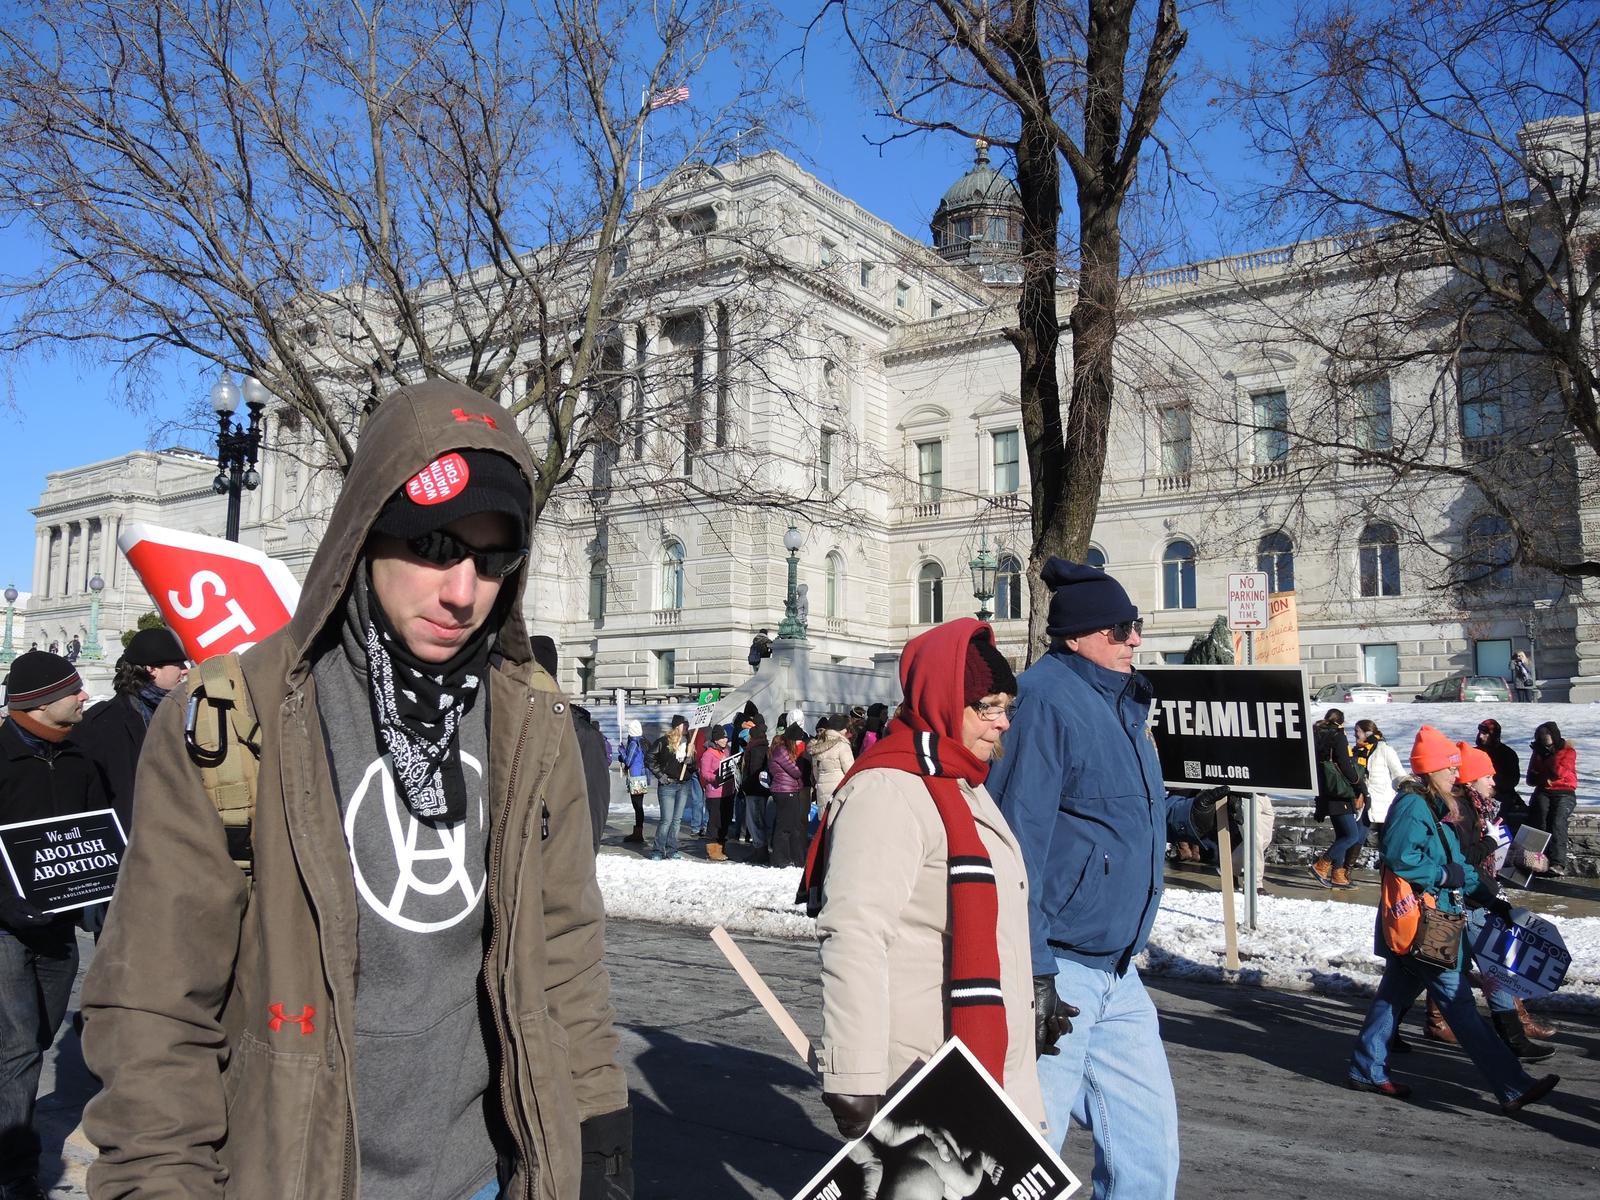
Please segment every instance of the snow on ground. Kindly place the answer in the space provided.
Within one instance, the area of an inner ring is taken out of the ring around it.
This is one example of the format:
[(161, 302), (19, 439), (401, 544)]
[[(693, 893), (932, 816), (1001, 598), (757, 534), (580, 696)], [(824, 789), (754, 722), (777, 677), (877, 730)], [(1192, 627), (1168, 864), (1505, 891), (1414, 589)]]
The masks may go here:
[[(1374, 908), (1358, 904), (1267, 896), (1258, 899), (1258, 930), (1243, 929), (1243, 896), (1237, 898), (1242, 969), (1235, 975), (1222, 968), (1223, 933), (1221, 896), (1215, 892), (1167, 889), (1148, 950), (1138, 964), (1147, 974), (1210, 980), (1237, 978), (1239, 982), (1282, 989), (1341, 994), (1369, 994), (1375, 989), (1382, 962), (1373, 952)], [(690, 859), (654, 861), (628, 854), (604, 854), (596, 862), (609, 916), (705, 928), (720, 924), (732, 932), (767, 937), (812, 938), (813, 924), (793, 902), (801, 871)], [(1568, 918), (1552, 916), (1574, 959), (1564, 988), (1540, 1004), (1549, 1010), (1600, 1010), (1600, 917)]]
[(1389, 704), (1312, 704), (1312, 719), (1319, 719), (1329, 707), (1339, 707), (1345, 714), (1347, 735), (1357, 720), (1372, 719), (1406, 764), (1418, 728), (1426, 722), (1457, 740), (1475, 744), (1477, 725), (1488, 716), (1501, 722), (1504, 742), (1516, 750), (1525, 774), (1534, 728), (1545, 721), (1554, 721), (1577, 751), (1580, 805), (1600, 805), (1600, 704), (1430, 703), (1400, 702), (1401, 690), (1391, 689), (1397, 701)]

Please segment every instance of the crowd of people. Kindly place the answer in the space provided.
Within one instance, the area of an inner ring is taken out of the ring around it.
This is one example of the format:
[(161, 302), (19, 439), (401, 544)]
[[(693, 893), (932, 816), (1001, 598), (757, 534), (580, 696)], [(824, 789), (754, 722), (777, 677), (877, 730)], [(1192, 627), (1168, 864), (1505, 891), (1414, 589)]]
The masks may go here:
[[(823, 1006), (819, 1064), (824, 1101), (844, 1136), (860, 1135), (908, 1071), (956, 1033), (1027, 1118), (1058, 1145), (1077, 1124), (1094, 1140), (1093, 1196), (1174, 1197), (1180, 1160), (1177, 1106), (1155, 1008), (1137, 969), (1161, 904), (1168, 844), (1214, 845), (1237, 818), (1227, 787), (1169, 793), (1149, 730), (1150, 684), (1133, 666), (1144, 623), (1122, 584), (1097, 567), (1050, 559), (1049, 651), (1016, 676), (983, 621), (953, 620), (910, 640), (900, 657), (902, 700), (808, 718), (745, 705), (729, 724), (696, 729), (681, 715), (653, 739), (633, 720), (613, 752), (591, 718), (557, 688), (553, 642), (529, 636), (522, 620), (532, 469), (526, 442), (468, 389), (436, 380), (395, 392), (371, 416), (289, 626), (185, 687), (182, 647), (165, 629), (138, 633), (117, 666), (117, 696), (84, 721), (82, 678), (65, 656), (31, 650), (11, 664), (0, 742), (0, 823), (110, 809), (128, 836), (113, 903), (62, 916), (0, 891), (0, 1200), (39, 1200), (33, 1092), (77, 970), (77, 922), (99, 939), (82, 991), (83, 1057), (102, 1085), (86, 1109), (91, 1193), (484, 1199), (515, 1195), (621, 1200), (632, 1196), (632, 1121), (604, 958), (604, 912), (594, 867), (614, 769), (624, 777), (635, 819), (623, 842), (664, 861), (699, 836), (709, 859), (804, 868), (798, 898), (817, 919)], [(1404, 769), (1372, 721), (1356, 723), (1353, 751), (1337, 709), (1317, 724), (1316, 746), (1335, 843), (1311, 868), (1320, 885), (1343, 888), (1373, 829), (1386, 872), (1447, 916), (1472, 905), (1509, 917), (1492, 865), (1503, 822), (1548, 823), (1551, 873), (1564, 865), (1576, 759), (1553, 723), (1539, 727), (1520, 804), (1519, 765), (1491, 719), (1471, 747), (1425, 727)], [(1545, 1096), (1558, 1081), (1522, 1067), (1553, 1052), (1512, 998), (1487, 988), (1492, 1027), (1478, 1016), (1462, 941), (1424, 961), (1379, 919), (1384, 975), (1348, 1068), (1351, 1087), (1404, 1099), (1386, 1064), (1409, 1047), (1396, 1030), (1423, 991), (1510, 1114)], [(882, 1150), (933, 1187), (953, 1151), (933, 1145), (915, 1164), (890, 1136)], [(212, 707), (249, 732), (226, 751), (207, 743), (200, 722)], [(229, 826), (224, 789), (249, 793), (243, 821)], [(658, 818), (647, 848), (645, 800), (654, 789)], [(983, 1161), (962, 1151), (959, 1175), (976, 1180)]]

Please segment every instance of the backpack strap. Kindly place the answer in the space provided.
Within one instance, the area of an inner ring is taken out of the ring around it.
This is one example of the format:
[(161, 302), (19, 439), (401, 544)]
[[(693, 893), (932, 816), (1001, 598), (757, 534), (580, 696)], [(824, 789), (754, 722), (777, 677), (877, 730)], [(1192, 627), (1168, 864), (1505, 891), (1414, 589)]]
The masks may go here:
[(185, 740), (190, 757), (200, 769), (203, 783), (223, 823), (232, 860), (248, 878), (253, 869), (252, 829), (261, 751), (259, 726), (236, 652), (205, 658), (194, 668), (199, 680), (191, 692), (188, 705)]

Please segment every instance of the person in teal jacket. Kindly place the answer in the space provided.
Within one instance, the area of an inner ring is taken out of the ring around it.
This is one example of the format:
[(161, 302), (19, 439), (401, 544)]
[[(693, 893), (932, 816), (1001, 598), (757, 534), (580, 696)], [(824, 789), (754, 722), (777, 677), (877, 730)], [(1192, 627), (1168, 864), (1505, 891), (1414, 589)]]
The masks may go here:
[(1175, 1195), (1179, 1161), (1176, 1103), (1156, 1013), (1133, 961), (1144, 949), (1160, 905), (1166, 844), (1170, 837), (1209, 842), (1216, 829), (1216, 805), (1228, 795), (1225, 786), (1194, 796), (1168, 794), (1148, 726), (1152, 694), (1148, 681), (1133, 671), (1134, 652), (1141, 643), (1139, 613), (1121, 585), (1102, 570), (1052, 557), (1041, 574), (1053, 591), (1047, 627), (1053, 648), (1023, 673), (1004, 753), (991, 769), (987, 786), (1019, 841), (1027, 871), (1038, 1068), (1050, 1137), (1061, 1147), (1072, 1120), (1091, 1131), (1095, 1149), (1093, 1195), (1158, 1200)]
[[(1535, 1080), (1482, 1019), (1462, 968), (1467, 950), (1464, 937), (1455, 968), (1440, 968), (1394, 952), (1386, 943), (1380, 910), (1374, 949), (1385, 961), (1385, 968), (1349, 1063), (1348, 1085), (1353, 1088), (1403, 1100), (1411, 1095), (1411, 1087), (1388, 1078), (1387, 1056), (1397, 1020), (1424, 990), (1435, 1000), (1460, 1045), (1488, 1081), (1507, 1116), (1546, 1096), (1560, 1080), (1554, 1073)], [(1443, 912), (1461, 912), (1463, 893), (1509, 922), (1510, 908), (1491, 877), (1483, 877), (1464, 860), (1454, 832), (1443, 819), (1450, 815), (1460, 758), (1459, 748), (1435, 728), (1425, 725), (1418, 732), (1411, 756), (1412, 777), (1399, 785), (1384, 827), (1381, 846), (1385, 867), (1409, 883), (1418, 896), (1429, 895)]]

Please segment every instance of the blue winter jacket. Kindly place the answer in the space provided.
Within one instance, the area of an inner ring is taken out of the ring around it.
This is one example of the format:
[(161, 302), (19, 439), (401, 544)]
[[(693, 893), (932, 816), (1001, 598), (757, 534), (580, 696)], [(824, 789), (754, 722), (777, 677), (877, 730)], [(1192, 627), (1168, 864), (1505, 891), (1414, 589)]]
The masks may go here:
[(646, 748), (643, 739), (629, 736), (625, 739), (618, 752), (617, 759), (624, 767), (629, 777), (643, 777), (648, 775), (646, 764)]
[(1020, 676), (1017, 713), (986, 783), (1021, 845), (1029, 879), (1032, 964), (1035, 975), (1056, 975), (1058, 956), (1119, 973), (1144, 947), (1154, 922), (1164, 884), (1165, 846), (1170, 837), (1204, 840), (1190, 826), (1191, 797), (1167, 795), (1148, 724), (1152, 693), (1144, 676), (1108, 671), (1070, 652), (1057, 649), (1038, 661)]

